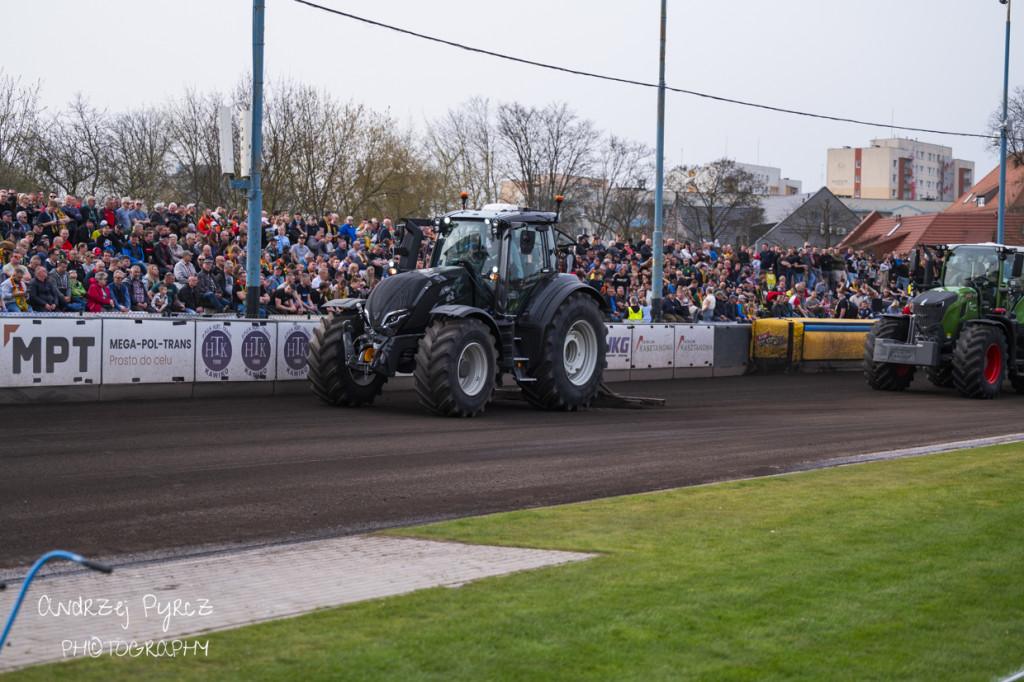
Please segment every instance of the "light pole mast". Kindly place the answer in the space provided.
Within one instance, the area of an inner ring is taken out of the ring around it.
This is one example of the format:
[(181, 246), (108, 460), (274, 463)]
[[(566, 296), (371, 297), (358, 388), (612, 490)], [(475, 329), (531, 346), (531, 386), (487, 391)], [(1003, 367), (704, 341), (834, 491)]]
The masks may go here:
[(263, 65), (265, 0), (254, 0), (253, 7), (253, 90), (250, 179), (248, 190), (247, 241), (246, 252), (246, 317), (258, 319), (260, 315), (259, 304), (261, 285), (261, 259), (263, 236), (261, 174), (262, 159)]
[(666, 17), (666, 8), (667, 0), (661, 0), (660, 47), (657, 124), (656, 161), (656, 179), (654, 217), (652, 281), (652, 301), (651, 316), (652, 322), (660, 322), (662, 318), (663, 236), (663, 199), (665, 83)]
[(1007, 5), (1004, 68), (1003, 103), (1000, 139), (1000, 165), (997, 243), (1004, 244), (1006, 188), (1006, 167), (1008, 124), (1008, 82), (1010, 39), (1010, 0), (1000, 0), (1000, 3)]

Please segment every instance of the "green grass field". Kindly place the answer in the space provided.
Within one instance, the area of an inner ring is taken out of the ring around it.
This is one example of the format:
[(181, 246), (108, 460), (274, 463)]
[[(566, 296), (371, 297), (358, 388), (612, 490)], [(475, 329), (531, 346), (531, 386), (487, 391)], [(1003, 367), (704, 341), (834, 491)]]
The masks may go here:
[(211, 635), (208, 659), (81, 660), (14, 672), (9, 679), (472, 680), (995, 680), (1024, 667), (1024, 502), (1024, 445), (1011, 445), (462, 520), (403, 531), (420, 537), (602, 553), (588, 561), (322, 611), (305, 616)]

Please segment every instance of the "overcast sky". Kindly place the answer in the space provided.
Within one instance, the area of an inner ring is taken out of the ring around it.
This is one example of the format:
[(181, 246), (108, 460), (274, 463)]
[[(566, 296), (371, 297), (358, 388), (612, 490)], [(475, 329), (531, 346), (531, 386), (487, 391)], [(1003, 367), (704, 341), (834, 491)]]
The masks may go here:
[[(1001, 102), (1006, 10), (997, 0), (863, 0), (841, 3), (818, 0), (668, 0), (666, 85), (771, 106), (882, 123), (969, 133), (987, 133), (987, 117)], [(562, 100), (602, 130), (655, 145), (657, 90), (543, 70), (424, 41), (334, 15), (288, 0), (266, 0), (266, 81), (285, 75), (326, 88), (338, 95), (389, 112), (402, 122), (418, 126), (474, 95), (538, 106)], [(6, 73), (43, 84), (43, 104), (60, 108), (77, 90), (111, 111), (164, 101), (190, 85), (227, 92), (251, 66), (252, 2), (244, 0), (175, 0), (171, 2), (48, 0), (1, 0), (16, 16), (31, 6), (29, 23), (48, 36), (21, 34), (27, 43), (9, 40), (2, 64)], [(438, 37), (531, 60), (643, 82), (658, 82), (659, 0), (520, 0), (512, 3), (471, 0), (313, 0), (342, 11)], [(827, 148), (867, 145), (871, 138), (892, 136), (889, 128), (853, 125), (765, 111), (681, 94), (666, 94), (666, 166), (704, 163), (725, 156), (741, 162), (774, 165), (812, 191), (824, 184)], [(951, 146), (955, 156), (976, 162), (978, 179), (999, 163), (984, 140), (898, 131), (897, 135)], [(1024, 8), (1018, 8), (1011, 48), (1010, 89), (1024, 82)]]

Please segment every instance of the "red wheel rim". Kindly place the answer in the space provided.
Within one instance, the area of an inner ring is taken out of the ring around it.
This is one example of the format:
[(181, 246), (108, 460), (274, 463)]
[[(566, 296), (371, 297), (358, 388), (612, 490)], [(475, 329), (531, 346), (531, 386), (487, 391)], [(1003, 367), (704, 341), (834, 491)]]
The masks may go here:
[(893, 368), (896, 375), (902, 377), (906, 376), (910, 369), (910, 365), (904, 364), (897, 364), (893, 366)]
[(990, 384), (996, 383), (999, 379), (1001, 375), (1002, 358), (1000, 350), (997, 344), (993, 343), (988, 348), (985, 355), (985, 365), (984, 374), (986, 382)]

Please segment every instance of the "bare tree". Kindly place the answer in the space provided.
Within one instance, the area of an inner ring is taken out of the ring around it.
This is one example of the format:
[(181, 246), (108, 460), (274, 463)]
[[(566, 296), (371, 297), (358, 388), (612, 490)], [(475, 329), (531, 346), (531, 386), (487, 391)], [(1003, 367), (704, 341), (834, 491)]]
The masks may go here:
[(648, 185), (654, 170), (654, 150), (644, 144), (610, 135), (597, 154), (594, 166), (594, 181), (586, 184), (589, 195), (581, 204), (582, 215), (596, 233), (605, 236), (619, 235), (623, 238), (632, 238), (637, 230), (646, 229), (646, 225), (638, 225), (645, 214), (650, 197)]
[(172, 98), (169, 110), (169, 124), (173, 141), (168, 154), (173, 167), (169, 180), (174, 198), (186, 198), (203, 205), (215, 205), (219, 203), (229, 203), (226, 185), (222, 178), (219, 160), (217, 110), (222, 97), (217, 93), (201, 93), (190, 87), (180, 97)]
[(439, 213), (454, 208), (461, 192), (469, 194), (468, 203), (474, 207), (497, 201), (499, 197), (499, 180), (497, 168), (497, 144), (491, 107), (487, 99), (477, 97), (450, 109), (445, 116), (428, 124), (423, 144), (425, 154), (431, 162), (437, 192), (435, 212)]
[[(1024, 86), (1017, 86), (1010, 95), (1007, 102), (1007, 115), (1009, 126), (1007, 141), (1007, 156), (1019, 165), (1024, 163)], [(989, 133), (995, 137), (992, 141), (992, 146), (998, 151), (1000, 144), (1000, 140), (1002, 116), (1002, 105), (1000, 104), (992, 113), (989, 118)]]
[(110, 139), (109, 162), (105, 170), (109, 178), (109, 185), (122, 194), (134, 197), (144, 197), (153, 202), (169, 194), (169, 163), (172, 144), (170, 132), (170, 118), (167, 111), (154, 108), (129, 110), (115, 116), (110, 125)]
[(763, 182), (731, 160), (724, 158), (701, 166), (681, 167), (669, 175), (668, 188), (675, 192), (674, 213), (689, 236), (694, 239), (712, 241), (748, 234), (750, 229), (761, 222), (760, 198), (767, 192)]
[(80, 91), (64, 110), (51, 117), (44, 118), (39, 130), (39, 161), (37, 165), (42, 176), (53, 188), (80, 196), (96, 194), (105, 188), (102, 183), (109, 162), (108, 153), (110, 146), (109, 118), (105, 111), (97, 110)]
[(567, 205), (563, 211), (567, 222), (571, 224), (582, 198), (572, 195), (587, 180), (593, 166), (593, 156), (600, 134), (589, 120), (580, 120), (564, 103), (550, 104), (543, 109), (527, 108), (517, 102), (499, 106), (497, 133), (500, 148), (503, 154), (502, 166), (526, 205), (549, 210), (554, 210), (556, 196), (565, 196)]
[(22, 187), (28, 183), (35, 184), (39, 178), (35, 168), (36, 152), (38, 145), (39, 120), (42, 113), (39, 103), (40, 83), (23, 85), (20, 78), (16, 78), (6, 74), (0, 68), (0, 183), (5, 186)]

